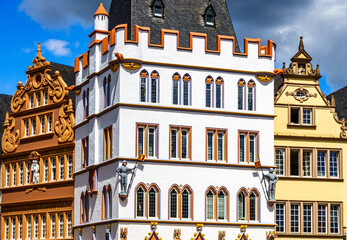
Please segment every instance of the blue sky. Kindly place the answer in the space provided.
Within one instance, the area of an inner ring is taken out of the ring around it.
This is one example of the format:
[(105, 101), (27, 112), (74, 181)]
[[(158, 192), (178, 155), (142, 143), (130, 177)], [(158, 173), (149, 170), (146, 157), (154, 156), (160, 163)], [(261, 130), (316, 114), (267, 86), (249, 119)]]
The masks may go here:
[[(288, 66), (291, 58), (297, 51), (300, 35), (304, 36), (305, 49), (313, 58), (313, 64), (320, 64), (321, 73), (323, 76), (320, 81), (322, 91), (327, 94), (346, 85), (346, 80), (341, 71), (344, 67), (345, 57), (347, 53), (347, 46), (344, 39), (347, 34), (347, 21), (345, 17), (347, 10), (347, 2), (343, 0), (313, 0), (309, 1), (295, 0), (254, 0), (236, 1), (226, 0), (240, 45), (245, 37), (256, 38), (261, 38), (264, 45), (268, 39), (272, 39), (277, 45), (277, 58), (276, 67), (281, 67), (284, 60)], [(1, 71), (0, 80), (0, 93), (14, 95), (18, 81), (26, 82), (26, 71), (32, 60), (36, 55), (37, 43), (41, 42), (43, 55), (47, 60), (72, 66), (76, 57), (88, 50), (89, 40), (88, 34), (93, 30), (93, 15), (101, 1), (98, 0), (22, 0), (18, 1), (0, 1), (0, 19), (3, 23), (0, 41), (2, 48), (2, 56), (0, 60)], [(102, 2), (108, 11), (111, 0), (106, 0)]]

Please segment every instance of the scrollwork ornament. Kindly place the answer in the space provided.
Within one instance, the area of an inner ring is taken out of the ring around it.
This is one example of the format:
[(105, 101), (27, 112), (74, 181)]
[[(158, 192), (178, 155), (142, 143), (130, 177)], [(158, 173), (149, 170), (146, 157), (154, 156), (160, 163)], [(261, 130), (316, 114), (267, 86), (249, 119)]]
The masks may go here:
[(71, 99), (70, 98), (68, 104), (66, 104), (62, 105), (59, 111), (59, 121), (55, 121), (55, 131), (58, 136), (58, 140), (61, 144), (63, 142), (72, 141), (74, 138), (74, 134), (73, 127), (75, 123), (74, 113)]
[(20, 134), (18, 128), (15, 132), (15, 134), (11, 134), (11, 132), (15, 126), (14, 118), (9, 116), (8, 112), (7, 111), (4, 125), (4, 132), (2, 138), (2, 149), (4, 153), (9, 153), (14, 151), (17, 149), (17, 145), (16, 142), (18, 141), (19, 137)]

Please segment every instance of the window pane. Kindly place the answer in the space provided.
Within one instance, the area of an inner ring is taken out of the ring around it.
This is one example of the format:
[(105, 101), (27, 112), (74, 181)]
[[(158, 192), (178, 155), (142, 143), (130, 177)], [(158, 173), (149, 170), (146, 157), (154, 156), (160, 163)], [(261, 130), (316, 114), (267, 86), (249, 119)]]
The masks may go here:
[(182, 137), (181, 135), (181, 156), (182, 154), (181, 158), (186, 159), (188, 156), (187, 149), (188, 151), (188, 131), (186, 130), (182, 130), (181, 133)]
[(144, 152), (144, 148), (143, 150), (144, 144), (143, 145), (144, 139), (144, 128), (138, 128), (138, 155), (141, 154), (145, 153)]
[(303, 176), (311, 176), (311, 172), (312, 156), (312, 151), (308, 150), (304, 150), (306, 151), (303, 151)]
[(183, 104), (185, 105), (189, 105), (189, 83), (191, 82), (187, 81), (183, 81)]
[(251, 220), (255, 221), (256, 219), (256, 199), (257, 199), (255, 194), (253, 193), (250, 195), (249, 202), (250, 200), (249, 205), (250, 203), (249, 210), (250, 210), (249, 214), (250, 220)]
[(283, 149), (276, 149), (275, 157), (276, 159), (275, 158), (277, 168), (276, 169), (276, 175), (284, 175), (284, 164), (285, 154), (285, 150)]
[(217, 143), (217, 160), (224, 160), (224, 150), (223, 152), (224, 144), (224, 133), (220, 133), (220, 132), (216, 135), (218, 136)]
[(148, 155), (151, 157), (155, 156), (155, 129), (153, 128), (149, 128), (148, 145)]
[(317, 176), (324, 176), (322, 177), (326, 176), (326, 151), (318, 151), (317, 156), (318, 154), (317, 159)]
[(293, 176), (299, 176), (299, 165), (300, 159), (299, 161), (300, 155), (300, 151), (298, 150), (290, 150), (290, 175)]
[(221, 108), (221, 104), (222, 90), (222, 85), (220, 84), (216, 84), (216, 108)]
[(253, 92), (254, 88), (252, 87), (248, 87), (248, 110), (253, 110)]
[(304, 204), (303, 207), (303, 231), (306, 233), (311, 233), (312, 231), (312, 205), (308, 204)]
[(137, 212), (137, 216), (139, 217), (143, 217), (144, 215), (144, 192), (142, 188), (139, 188), (137, 191), (137, 204), (136, 202), (137, 206), (136, 205)]
[(151, 81), (151, 101), (152, 103), (156, 103), (157, 101), (157, 80), (156, 78), (152, 78)]
[(276, 230), (278, 232), (285, 232), (285, 213), (284, 204), (280, 203), (281, 204), (276, 204), (276, 225), (277, 223)]
[(146, 102), (146, 80), (148, 79), (144, 78), (141, 78), (141, 84), (140, 88), (141, 88), (140, 92), (141, 96), (141, 102)]
[(333, 233), (339, 233), (339, 220), (340, 216), (339, 206), (337, 205), (331, 205), (330, 208), (330, 232)]
[(320, 205), (319, 203), (318, 208), (318, 233), (326, 233), (327, 228), (327, 205)]
[(239, 137), (239, 162), (245, 162), (245, 136), (244, 134), (240, 134)]
[(189, 218), (189, 194), (187, 190), (185, 189), (182, 194), (182, 218)]
[(218, 195), (218, 219), (225, 219), (225, 196), (223, 192), (220, 192)]
[(170, 194), (170, 216), (171, 218), (175, 218), (179, 217), (177, 215), (177, 191), (174, 189), (173, 189)]
[(310, 109), (303, 109), (303, 124), (310, 125), (312, 124), (312, 110)]
[(299, 204), (291, 204), (291, 217), (290, 228), (292, 233), (298, 233), (300, 229), (299, 227), (300, 225), (300, 208)]
[(238, 86), (238, 108), (239, 110), (243, 110), (243, 93), (244, 87), (242, 86)]
[(156, 191), (152, 188), (149, 192), (149, 217), (156, 217)]
[(255, 160), (255, 148), (256, 148), (255, 144), (255, 140), (256, 138), (254, 134), (250, 134), (249, 137), (249, 162), (254, 162)]
[(240, 194), (239, 192), (238, 199), (238, 220), (245, 220), (245, 209), (246, 211), (245, 206), (246, 202), (245, 201), (245, 195), (241, 192)]
[(177, 158), (177, 129), (171, 129), (171, 158)]
[(179, 81), (173, 80), (173, 104), (178, 104), (179, 93), (178, 95), (178, 93)]
[(212, 192), (210, 190), (207, 194), (206, 205), (207, 203), (206, 207), (207, 219), (213, 219), (213, 196), (214, 196)]
[(339, 177), (339, 153), (337, 152), (330, 152), (330, 177)]
[(207, 83), (206, 86), (206, 107), (212, 107), (211, 100), (211, 91), (212, 85), (209, 83)]
[(291, 111), (290, 114), (291, 112), (290, 117), (291, 115), (290, 122), (292, 124), (298, 124), (300, 123), (299, 118), (300, 120), (300, 109), (298, 108), (291, 108), (290, 111)]
[(213, 158), (213, 134), (214, 136), (213, 132), (208, 132), (207, 141), (207, 158), (208, 160), (212, 160)]

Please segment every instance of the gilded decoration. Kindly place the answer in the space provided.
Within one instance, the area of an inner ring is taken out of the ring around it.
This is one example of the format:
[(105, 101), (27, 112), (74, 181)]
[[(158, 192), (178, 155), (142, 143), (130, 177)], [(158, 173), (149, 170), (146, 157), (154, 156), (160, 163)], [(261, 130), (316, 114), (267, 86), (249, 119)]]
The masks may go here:
[(127, 240), (128, 229), (126, 228), (121, 228), (120, 233), (120, 239), (123, 240)]
[(295, 99), (301, 103), (307, 100), (311, 97), (317, 98), (317, 94), (315, 93), (312, 94), (307, 91), (309, 90), (304, 89), (301, 85), (301, 87), (297, 89), (293, 92), (286, 92), (286, 96), (294, 96)]
[(219, 231), (218, 234), (218, 240), (225, 240), (226, 234), (226, 232), (224, 231)]
[(48, 92), (54, 103), (58, 103), (65, 99), (69, 92), (66, 84), (63, 80), (58, 70), (52, 78), (50, 74), (51, 72), (51, 66), (50, 62), (46, 61), (44, 57), (42, 57), (40, 43), (39, 43), (36, 57), (33, 61), (34, 65), (29, 67), (27, 73), (27, 82), (24, 87), (22, 82), (18, 83), (17, 89), (11, 101), (11, 109), (13, 113), (18, 112), (26, 101), (26, 93), (32, 90), (36, 90), (40, 88), (48, 88)]
[(141, 64), (134, 62), (130, 62), (126, 63), (122, 63), (123, 68), (127, 69), (128, 70), (136, 70), (140, 68), (141, 66)]
[(181, 240), (181, 229), (174, 229), (174, 235), (173, 233), (174, 239), (175, 240)]
[(6, 114), (4, 125), (4, 132), (2, 138), (2, 149), (4, 153), (9, 153), (15, 151), (17, 148), (17, 144), (16, 144), (19, 138), (20, 134), (20, 132), (18, 128), (15, 132), (15, 134), (11, 134), (11, 132), (15, 126), (15, 122), (13, 117), (9, 117), (8, 111)]
[(256, 78), (259, 80), (263, 82), (267, 82), (272, 80), (274, 77), (275, 76), (267, 75), (256, 75)]
[(69, 141), (73, 141), (74, 137), (74, 132), (73, 128), (75, 124), (74, 112), (73, 109), (72, 101), (70, 98), (68, 104), (66, 104), (62, 105), (59, 111), (59, 121), (55, 121), (55, 131), (58, 136), (58, 140), (60, 143)]
[(158, 222), (151, 222), (150, 224), (151, 232), (148, 232), (148, 236), (147, 236), (143, 239), (148, 240), (162, 240), (161, 236), (160, 238), (158, 237), (159, 233), (157, 232), (156, 231)]
[(266, 240), (275, 240), (278, 236), (276, 232), (274, 231), (269, 231), (271, 232), (266, 232)]

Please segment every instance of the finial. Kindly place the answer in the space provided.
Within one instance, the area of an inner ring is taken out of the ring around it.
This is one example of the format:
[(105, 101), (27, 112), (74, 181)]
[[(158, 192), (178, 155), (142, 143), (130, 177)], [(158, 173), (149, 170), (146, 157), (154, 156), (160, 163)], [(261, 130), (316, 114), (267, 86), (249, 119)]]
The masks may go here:
[(318, 65), (317, 63), (317, 67), (316, 72), (318, 76), (320, 73), (319, 63)]
[(283, 62), (283, 65), (282, 70), (286, 69), (285, 64), (285, 62)]
[(304, 49), (303, 38), (303, 36), (300, 36), (300, 42), (299, 47), (299, 51)]
[(103, 3), (100, 3), (101, 6), (103, 6)]
[(42, 57), (41, 52), (41, 45), (42, 44), (38, 43), (37, 56), (38, 57)]
[(333, 107), (337, 106), (335, 104), (335, 100), (333, 92), (331, 95), (330, 105)]

